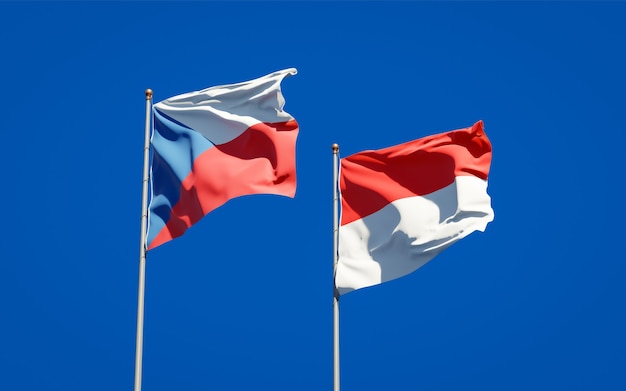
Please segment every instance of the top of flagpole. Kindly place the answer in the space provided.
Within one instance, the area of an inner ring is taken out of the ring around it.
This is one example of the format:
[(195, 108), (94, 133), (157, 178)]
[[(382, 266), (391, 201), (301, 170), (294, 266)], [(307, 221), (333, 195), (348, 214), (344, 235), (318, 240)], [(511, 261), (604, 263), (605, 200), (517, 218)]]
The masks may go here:
[(149, 88), (145, 90), (146, 99), (148, 100), (152, 99), (152, 97), (153, 91)]
[(332, 145), (332, 149), (334, 154), (337, 154), (339, 150), (339, 145), (335, 143), (333, 144)]

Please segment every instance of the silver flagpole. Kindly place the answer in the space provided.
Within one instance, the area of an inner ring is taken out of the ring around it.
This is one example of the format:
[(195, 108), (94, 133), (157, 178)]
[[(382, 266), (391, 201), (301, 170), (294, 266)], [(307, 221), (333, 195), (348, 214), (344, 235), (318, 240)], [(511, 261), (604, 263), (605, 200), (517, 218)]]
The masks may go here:
[(150, 121), (152, 97), (152, 89), (145, 89), (146, 101), (146, 113), (145, 130), (144, 153), (143, 176), (142, 201), (141, 234), (140, 245), (139, 268), (138, 298), (137, 315), (136, 347), (135, 368), (135, 376), (134, 391), (141, 391), (142, 373), (143, 328), (144, 320), (145, 277), (146, 253), (146, 236), (148, 213), (148, 189), (150, 133)]
[[(336, 274), (338, 255), (338, 172), (338, 156), (339, 148), (338, 144), (332, 144), (333, 156), (333, 191), (334, 195), (333, 210), (333, 253), (334, 277)], [(334, 310), (333, 323), (334, 379), (334, 391), (340, 391), (340, 376), (339, 343), (339, 292), (334, 284), (334, 291), (333, 306)]]

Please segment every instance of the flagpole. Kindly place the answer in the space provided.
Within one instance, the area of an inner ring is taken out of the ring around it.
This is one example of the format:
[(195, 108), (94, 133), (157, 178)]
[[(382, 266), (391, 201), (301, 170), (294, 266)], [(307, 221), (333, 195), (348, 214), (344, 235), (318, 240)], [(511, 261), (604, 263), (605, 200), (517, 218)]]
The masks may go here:
[(141, 234), (140, 243), (139, 270), (138, 295), (137, 318), (136, 345), (135, 370), (135, 376), (134, 391), (141, 391), (142, 371), (143, 333), (144, 313), (145, 283), (146, 247), (146, 242), (148, 210), (148, 190), (150, 131), (150, 120), (152, 97), (152, 89), (145, 89), (146, 101), (146, 108), (145, 127), (144, 150), (143, 175), (142, 198)]
[[(333, 192), (334, 196), (333, 209), (333, 267), (334, 271), (333, 278), (336, 274), (337, 265), (338, 259), (338, 160), (339, 144), (332, 144), (333, 156)], [(339, 293), (334, 285), (333, 304), (333, 337), (334, 369), (334, 391), (340, 391), (340, 386), (339, 335)]]

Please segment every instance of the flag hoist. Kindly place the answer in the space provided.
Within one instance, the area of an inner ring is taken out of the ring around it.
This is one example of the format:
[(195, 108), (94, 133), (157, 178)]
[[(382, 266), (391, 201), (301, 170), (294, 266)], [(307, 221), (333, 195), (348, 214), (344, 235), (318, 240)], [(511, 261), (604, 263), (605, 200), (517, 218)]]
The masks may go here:
[[(338, 211), (339, 207), (338, 186), (338, 176), (339, 144), (332, 144), (333, 158), (333, 239), (333, 272), (336, 276), (338, 256)], [(339, 292), (335, 287), (333, 295), (333, 351), (334, 391), (340, 391), (340, 367), (339, 334)]]
[[(491, 163), (492, 151), (491, 143), (485, 134), (482, 121), (478, 121), (473, 126), (430, 136), (382, 149), (363, 151), (341, 159), (338, 167), (338, 146), (333, 144), (334, 162), (333, 174), (334, 204), (333, 239), (334, 251), (334, 390), (339, 391), (339, 297), (356, 290), (380, 284), (409, 274), (425, 264), (454, 243), (477, 230), (483, 231), (494, 218), (490, 197), (487, 192), (487, 181)], [(339, 201), (341, 205), (341, 217), (338, 223)]]
[(134, 390), (137, 391), (141, 390), (142, 371), (143, 335), (145, 290), (145, 283), (146, 245), (148, 214), (148, 193), (149, 171), (150, 133), (150, 125), (152, 97), (153, 93), (151, 89), (146, 89), (145, 93), (146, 99), (145, 133), (144, 140), (144, 156), (143, 171), (142, 194), (142, 207), (141, 224), (140, 245), (139, 268), (138, 295), (137, 318), (136, 340), (135, 373)]
[(273, 194), (294, 198), (296, 189), (296, 166), (295, 152), (299, 126), (294, 117), (283, 110), (285, 101), (281, 91), (281, 83), (284, 78), (298, 73), (295, 68), (288, 68), (249, 81), (212, 87), (171, 97), (152, 105), (152, 90), (146, 89), (146, 111), (142, 196), (141, 236), (140, 245), (135, 372), (135, 391), (141, 391), (145, 284), (146, 252), (178, 237), (207, 214), (235, 197), (254, 194)]

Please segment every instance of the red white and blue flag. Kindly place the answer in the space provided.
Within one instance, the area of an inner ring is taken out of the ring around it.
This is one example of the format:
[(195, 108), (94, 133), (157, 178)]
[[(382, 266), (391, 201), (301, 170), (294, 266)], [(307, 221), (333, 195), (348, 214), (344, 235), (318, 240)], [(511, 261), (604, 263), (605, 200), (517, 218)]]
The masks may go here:
[(154, 130), (151, 142), (152, 151), (151, 172), (151, 196), (149, 208), (147, 249), (152, 249), (181, 235), (205, 215), (235, 197), (252, 194), (272, 194), (294, 197), (296, 188), (295, 147), (299, 128), (295, 119), (282, 109), (285, 103), (281, 90), (281, 82), (285, 77), (296, 74), (297, 70), (292, 68), (273, 73), (247, 82), (218, 86), (173, 97), (153, 105)]
[(431, 136), (376, 151), (365, 151), (341, 159), (340, 173), (341, 219), (339, 230), (338, 261), (334, 283), (340, 295), (404, 276), (416, 270), (454, 243), (476, 230), (485, 231), (486, 225), (494, 219), (490, 196), (486, 192), (493, 148), (483, 130), (483, 122), (479, 121), (471, 127)]

